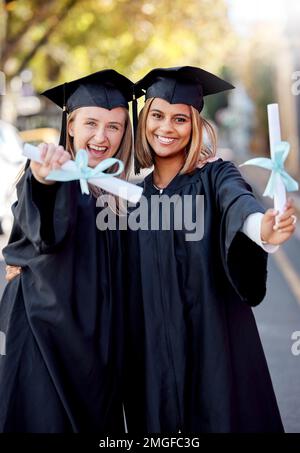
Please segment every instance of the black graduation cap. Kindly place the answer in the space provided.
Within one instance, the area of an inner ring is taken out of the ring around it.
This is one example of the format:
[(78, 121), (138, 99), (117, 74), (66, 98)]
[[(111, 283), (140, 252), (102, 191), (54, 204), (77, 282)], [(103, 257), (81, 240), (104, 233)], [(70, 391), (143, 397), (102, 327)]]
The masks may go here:
[(180, 66), (182, 67), (162, 68), (157, 68), (152, 70), (145, 76), (135, 84), (135, 89), (139, 91), (143, 90), (147, 91), (145, 95), (146, 99), (154, 97), (162, 98), (170, 103), (174, 104), (178, 103), (191, 105), (201, 112), (204, 104), (203, 97), (207, 95), (213, 94), (234, 88), (234, 86), (211, 73), (200, 68), (189, 66)]
[[(63, 109), (62, 123), (61, 128), (61, 134), (59, 144), (66, 147), (66, 134), (67, 114), (81, 107), (86, 107), (93, 106), (102, 107), (110, 110), (117, 107), (124, 107), (128, 109), (128, 102), (135, 100), (134, 97), (134, 84), (127, 78), (113, 69), (106, 69), (67, 83), (62, 84), (41, 93)], [(136, 110), (136, 100), (134, 103), (133, 110)], [(136, 112), (132, 113), (136, 116)]]

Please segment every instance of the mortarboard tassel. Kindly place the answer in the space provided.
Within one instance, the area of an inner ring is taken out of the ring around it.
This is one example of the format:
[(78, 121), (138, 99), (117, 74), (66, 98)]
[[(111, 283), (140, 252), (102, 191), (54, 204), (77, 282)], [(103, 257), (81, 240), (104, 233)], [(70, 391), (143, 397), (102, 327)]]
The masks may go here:
[(67, 119), (66, 100), (66, 84), (67, 86), (66, 82), (63, 87), (63, 108), (61, 126), (61, 130), (59, 142), (59, 145), (63, 146), (64, 148), (66, 147), (67, 125)]
[[(132, 108), (133, 127), (134, 137), (134, 147), (136, 142), (137, 129), (138, 119), (138, 115), (137, 100), (135, 96), (135, 93), (133, 93)], [(134, 170), (135, 174), (140, 174), (140, 166), (138, 161), (136, 157), (135, 150), (134, 152)]]
[(64, 106), (63, 109), (61, 126), (61, 130), (59, 142), (59, 145), (63, 146), (65, 149), (66, 145), (66, 135), (67, 121), (67, 117), (66, 106)]

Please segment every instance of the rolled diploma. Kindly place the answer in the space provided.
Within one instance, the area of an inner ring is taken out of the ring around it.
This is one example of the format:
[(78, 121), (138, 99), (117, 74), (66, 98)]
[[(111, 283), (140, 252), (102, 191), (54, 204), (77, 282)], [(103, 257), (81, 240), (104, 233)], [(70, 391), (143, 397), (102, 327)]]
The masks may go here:
[[(272, 160), (275, 155), (275, 148), (277, 144), (281, 141), (281, 136), (280, 125), (278, 104), (268, 104), (267, 108), (268, 114), (269, 136), (271, 156)], [(286, 202), (286, 190), (282, 178), (277, 172), (275, 175), (275, 182), (274, 205), (274, 209), (279, 211), (280, 215), (284, 210), (284, 206)]]
[[(137, 203), (141, 197), (143, 189), (136, 185), (123, 180), (112, 176), (108, 178), (90, 178), (89, 182), (115, 195), (125, 199), (132, 203)], [(23, 155), (31, 160), (42, 163), (40, 155), (40, 151), (38, 147), (28, 144), (24, 144)], [(76, 165), (74, 161), (70, 160), (62, 165), (61, 169), (72, 171)]]

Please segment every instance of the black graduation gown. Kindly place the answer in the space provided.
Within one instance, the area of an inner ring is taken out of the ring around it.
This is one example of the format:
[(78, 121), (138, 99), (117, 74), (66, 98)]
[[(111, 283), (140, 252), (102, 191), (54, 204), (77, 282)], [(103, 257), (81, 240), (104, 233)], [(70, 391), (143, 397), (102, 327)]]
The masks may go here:
[[(251, 188), (243, 179), (234, 164), (219, 159), (187, 175), (177, 175), (163, 192), (168, 195), (204, 195), (204, 235), (201, 240), (186, 242), (184, 230), (128, 231), (128, 241), (126, 262), (129, 270), (126, 306), (125, 410), (128, 432), (257, 432), (282, 432), (283, 428), (264, 354), (251, 307), (260, 303), (265, 296), (267, 271), (267, 253), (240, 231), (247, 216), (255, 212), (264, 212), (264, 208), (256, 201)], [(144, 180), (144, 195), (148, 198), (159, 193), (154, 187), (151, 174)]]
[(99, 231), (96, 226), (97, 211), (95, 198), (81, 194), (78, 182), (58, 183), (53, 186), (45, 186), (37, 183), (28, 168), (17, 188), (18, 200), (13, 207), (14, 224), (9, 244), (3, 251), (6, 264), (22, 266), (23, 272), (6, 285), (0, 307), (0, 330), (6, 334), (6, 355), (0, 357), (0, 432), (124, 432), (121, 390), (122, 352), (122, 278), (120, 254), (120, 236), (118, 231)]

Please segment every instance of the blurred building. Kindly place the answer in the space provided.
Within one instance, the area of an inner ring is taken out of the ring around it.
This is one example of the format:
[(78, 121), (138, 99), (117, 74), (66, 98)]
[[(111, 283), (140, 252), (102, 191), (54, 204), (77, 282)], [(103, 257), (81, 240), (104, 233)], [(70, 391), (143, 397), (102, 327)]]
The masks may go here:
[(253, 103), (241, 82), (234, 82), (235, 89), (228, 93), (228, 105), (226, 108), (218, 110), (216, 117), (218, 124), (222, 126), (219, 132), (219, 143), (221, 147), (227, 147), (232, 150), (234, 159), (238, 162), (244, 161), (250, 157), (249, 147), (251, 135), (253, 131), (254, 119), (255, 111)]
[(290, 0), (284, 3), (286, 14), (286, 20), (282, 30), (282, 44), (277, 55), (275, 54), (277, 65), (277, 86), (278, 100), (280, 107), (280, 112), (282, 132), (282, 137), (290, 142), (291, 146), (291, 151), (288, 157), (287, 163), (287, 167), (290, 172), (296, 176), (300, 176), (300, 158), (299, 154), (300, 136), (300, 88), (298, 94), (292, 89), (294, 82), (293, 75), (296, 71), (300, 71), (300, 64), (299, 60), (300, 50), (300, 5), (299, 0)]

